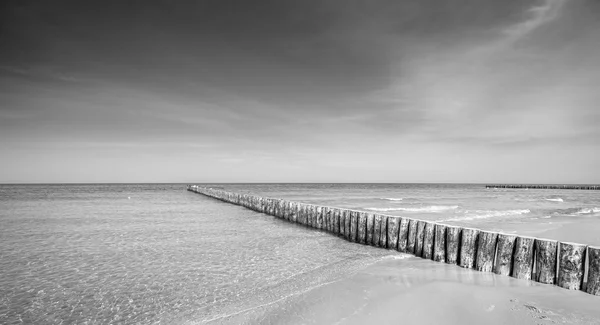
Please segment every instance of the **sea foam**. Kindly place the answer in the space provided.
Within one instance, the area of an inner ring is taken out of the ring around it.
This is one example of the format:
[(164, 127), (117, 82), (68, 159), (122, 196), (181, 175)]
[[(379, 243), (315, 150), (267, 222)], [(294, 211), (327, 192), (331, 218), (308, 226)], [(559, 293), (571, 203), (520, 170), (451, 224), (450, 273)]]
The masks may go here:
[(468, 221), (482, 219), (486, 219), (498, 217), (517, 215), (527, 214), (531, 212), (529, 209), (522, 209), (518, 210), (502, 210), (498, 211), (486, 210), (477, 210), (470, 213), (470, 211), (466, 211), (466, 215), (459, 217), (440, 220), (438, 221)]
[(376, 211), (383, 212), (395, 211), (418, 212), (438, 212), (452, 210), (459, 208), (455, 205), (453, 206), (435, 206), (417, 207), (413, 208), (407, 207), (383, 208), (366, 208), (366, 210)]

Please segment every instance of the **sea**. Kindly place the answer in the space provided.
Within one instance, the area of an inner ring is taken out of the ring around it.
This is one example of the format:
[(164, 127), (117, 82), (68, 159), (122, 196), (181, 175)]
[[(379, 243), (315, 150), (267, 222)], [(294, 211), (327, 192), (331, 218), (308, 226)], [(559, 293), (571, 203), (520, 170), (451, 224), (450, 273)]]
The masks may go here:
[[(149, 324), (260, 323), (263, 316), (293, 305), (295, 297), (328, 284), (350, 277), (366, 267), (385, 260), (403, 260), (411, 257), (397, 252), (347, 242), (341, 238), (187, 191), (186, 184), (54, 184), (50, 185), (0, 185), (0, 324)], [(481, 184), (196, 184), (203, 186), (288, 200), (438, 221), (444, 223), (600, 246), (600, 191), (587, 190), (511, 189), (487, 189)]]

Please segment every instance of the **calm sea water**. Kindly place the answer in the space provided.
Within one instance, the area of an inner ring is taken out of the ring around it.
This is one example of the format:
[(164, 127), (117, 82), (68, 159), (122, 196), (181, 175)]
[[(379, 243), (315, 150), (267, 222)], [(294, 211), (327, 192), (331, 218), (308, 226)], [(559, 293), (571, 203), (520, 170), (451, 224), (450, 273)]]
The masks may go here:
[[(190, 324), (214, 321), (228, 323), (228, 316), (249, 313), (326, 284), (349, 276), (365, 266), (387, 258), (400, 258), (403, 254), (349, 243), (328, 234), (308, 229), (186, 191), (184, 184), (132, 185), (0, 185), (0, 324), (154, 324)], [(208, 186), (299, 201), (414, 217), (516, 233), (547, 233), (570, 240), (573, 236), (589, 244), (600, 244), (600, 191), (516, 190), (487, 190), (480, 185), (369, 184), (213, 184)]]

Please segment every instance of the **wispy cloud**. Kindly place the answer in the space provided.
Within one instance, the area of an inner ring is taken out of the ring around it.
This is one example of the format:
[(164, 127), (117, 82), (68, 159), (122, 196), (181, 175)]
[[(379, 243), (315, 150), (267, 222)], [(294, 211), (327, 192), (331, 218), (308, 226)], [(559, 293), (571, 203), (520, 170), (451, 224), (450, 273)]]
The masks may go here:
[(519, 22), (515, 24), (511, 25), (504, 29), (504, 33), (507, 37), (505, 41), (512, 42), (524, 37), (543, 25), (552, 21), (558, 17), (563, 6), (567, 0), (542, 0), (540, 4), (535, 5), (524, 12), (525, 20)]

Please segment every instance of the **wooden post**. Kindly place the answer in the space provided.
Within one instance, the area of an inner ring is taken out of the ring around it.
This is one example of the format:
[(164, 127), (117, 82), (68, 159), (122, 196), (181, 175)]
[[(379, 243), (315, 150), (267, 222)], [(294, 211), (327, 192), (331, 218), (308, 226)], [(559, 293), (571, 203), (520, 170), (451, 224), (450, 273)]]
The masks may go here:
[(396, 250), (398, 245), (398, 235), (400, 222), (400, 218), (391, 216), (389, 217), (388, 218), (387, 239), (387, 248)]
[(298, 209), (297, 211), (298, 203), (296, 202), (290, 202), (290, 222), (297, 223), (297, 215)]
[(516, 236), (507, 234), (498, 234), (498, 240), (496, 257), (494, 261), (493, 273), (501, 275), (510, 276), (512, 268), (513, 262), (513, 253), (515, 245)]
[(347, 210), (344, 210), (345, 219), (344, 217), (345, 225), (345, 238), (350, 241), (352, 232), (351, 231), (351, 223), (352, 225), (351, 218), (351, 211)]
[(373, 238), (373, 245), (377, 247), (380, 247), (381, 228), (382, 219), (381, 215), (375, 213), (374, 218)]
[(496, 250), (497, 241), (498, 233), (485, 231), (481, 231), (479, 235), (477, 250), (476, 265), (476, 270), (483, 272), (492, 272)]
[(590, 246), (589, 248), (588, 246), (589, 265), (587, 281), (587, 285), (586, 292), (590, 294), (600, 296), (600, 247), (594, 247)]
[(439, 262), (446, 262), (446, 225), (436, 224), (435, 226), (434, 247), (433, 256), (433, 260)]
[(559, 245), (559, 263), (557, 284), (561, 287), (572, 290), (581, 290), (583, 283), (584, 268), (585, 262), (585, 255), (587, 246), (581, 244), (560, 242)]
[(315, 207), (316, 217), (316, 228), (321, 230), (322, 228), (323, 230), (323, 219), (322, 208), (321, 206), (317, 206)]
[(363, 212), (357, 212), (358, 216), (358, 238), (357, 242), (361, 243), (362, 244), (366, 244), (366, 239), (367, 219), (367, 213)]
[(384, 215), (382, 215), (381, 218), (381, 227), (380, 242), (379, 247), (386, 248), (387, 246), (387, 228), (388, 216)]
[(421, 220), (420, 220), (418, 221), (417, 222), (417, 228), (415, 246), (415, 250), (414, 255), (420, 257), (423, 255), (423, 246), (424, 242), (425, 228), (426, 222)]
[(425, 228), (424, 231), (424, 237), (423, 252), (422, 257), (426, 259), (433, 259), (434, 244), (435, 234), (435, 223), (430, 222), (426, 222)]
[(340, 236), (344, 238), (347, 238), (346, 231), (346, 224), (347, 210), (345, 209), (340, 209)]
[(340, 209), (336, 208), (335, 208), (333, 213), (334, 219), (333, 233), (337, 235), (340, 235)]
[(331, 207), (331, 208), (328, 209), (329, 225), (329, 232), (333, 234), (335, 234), (335, 211), (336, 209)]
[(409, 223), (409, 219), (402, 217), (400, 221), (399, 229), (398, 234), (398, 243), (397, 250), (404, 253), (407, 252), (408, 233)]
[(459, 262), (460, 250), (461, 236), (462, 228), (455, 226), (447, 226), (446, 231), (446, 263), (451, 264), (457, 265)]
[(268, 209), (267, 214), (271, 215), (272, 216), (274, 215), (275, 205), (275, 200), (270, 198), (268, 200)]
[(358, 232), (358, 213), (355, 211), (350, 211), (351, 222), (350, 227), (350, 241), (353, 242), (357, 242)]
[(534, 280), (541, 283), (554, 284), (556, 279), (557, 249), (558, 245), (557, 241), (541, 239), (535, 239), (535, 257), (536, 255), (535, 264), (535, 275)]
[(460, 261), (459, 265), (464, 268), (468, 268), (470, 269), (474, 268), (475, 264), (477, 245), (479, 230), (471, 228), (463, 228), (462, 233), (460, 253)]
[(284, 220), (289, 221), (289, 210), (290, 202), (286, 200), (282, 200), (282, 217)]
[(519, 279), (524, 279), (529, 280), (532, 278), (533, 262), (533, 258), (534, 244), (535, 238), (518, 236), (515, 242), (515, 250), (514, 254), (513, 263), (512, 276)]
[(296, 220), (298, 224), (304, 225), (304, 214), (305, 216), (304, 208), (305, 204), (299, 202), (297, 205), (297, 213)]
[(308, 227), (310, 227), (310, 205), (306, 204), (304, 204), (303, 209), (303, 215), (304, 213), (303, 219), (304, 223), (303, 224)]
[(374, 245), (373, 235), (374, 233), (374, 216), (372, 213), (368, 213), (367, 215), (366, 213), (367, 218), (366, 225), (366, 244), (369, 245)]
[(409, 219), (409, 227), (408, 232), (407, 247), (406, 249), (407, 253), (415, 254), (415, 250), (417, 238), (417, 228), (418, 220), (413, 219)]
[(286, 200), (282, 200), (282, 217), (284, 220), (289, 221), (289, 204), (290, 202)]
[(276, 199), (274, 199), (272, 200), (273, 206), (272, 211), (272, 215), (277, 218), (281, 218), (280, 209), (280, 200)]

